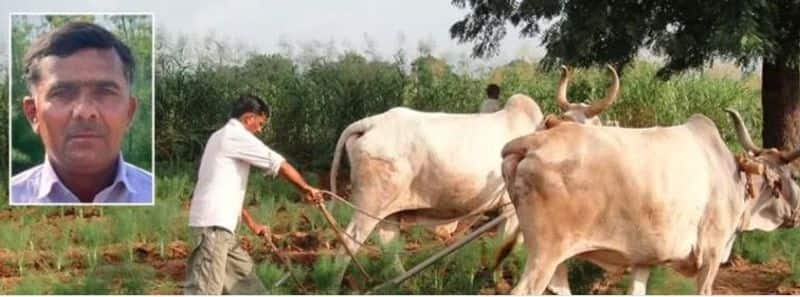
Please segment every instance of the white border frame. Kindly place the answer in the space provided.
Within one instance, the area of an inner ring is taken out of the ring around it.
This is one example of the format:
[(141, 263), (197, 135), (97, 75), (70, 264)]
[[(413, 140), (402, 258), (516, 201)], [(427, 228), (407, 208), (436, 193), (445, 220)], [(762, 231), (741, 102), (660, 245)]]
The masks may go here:
[[(8, 186), (7, 193), (9, 206), (15, 207), (36, 206), (84, 206), (88, 207), (95, 206), (154, 206), (157, 195), (156, 190), (155, 151), (155, 78), (155, 57), (156, 27), (155, 14), (151, 12), (10, 12), (8, 16), (8, 52), (7, 56), (8, 66), (8, 103), (8, 129), (7, 133), (8, 145), (8, 178), (7, 182)], [(12, 95), (12, 75), (13, 69), (12, 50), (13, 20), (14, 15), (27, 16), (66, 15), (90, 15), (97, 16), (134, 15), (149, 16), (151, 20), (151, 117), (151, 168), (150, 168), (152, 179), (151, 187), (152, 199), (149, 203), (13, 203), (11, 193), (12, 165), (12, 135), (11, 131), (12, 117), (12, 104), (13, 100)]]

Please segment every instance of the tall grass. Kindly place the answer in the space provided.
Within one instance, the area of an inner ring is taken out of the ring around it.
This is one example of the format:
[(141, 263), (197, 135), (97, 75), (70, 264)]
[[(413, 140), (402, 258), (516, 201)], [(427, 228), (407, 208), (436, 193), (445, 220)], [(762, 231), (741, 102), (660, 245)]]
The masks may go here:
[(284, 280), (279, 286), (276, 286), (277, 282), (281, 279), (285, 272), (283, 268), (274, 263), (266, 262), (257, 265), (255, 269), (256, 273), (267, 289), (273, 294), (287, 294), (291, 293), (290, 288), (296, 286), (291, 279)]
[(338, 276), (339, 270), (332, 257), (328, 256), (322, 256), (316, 261), (310, 274), (311, 280), (315, 286), (315, 293), (320, 294), (335, 294), (339, 293), (339, 289)]
[(28, 274), (23, 277), (21, 281), (13, 290), (13, 294), (18, 295), (43, 295), (48, 293), (48, 289), (54, 281), (51, 276), (47, 276), (32, 274)]
[(21, 251), (27, 248), (32, 235), (32, 231), (30, 227), (18, 222), (6, 222), (4, 223), (0, 223), (0, 246), (1, 246), (12, 251)]
[(648, 294), (658, 295), (671, 294), (696, 294), (696, 290), (695, 280), (691, 278), (685, 278), (668, 268), (661, 266), (659, 266), (652, 269), (648, 280), (647, 289)]
[(85, 255), (90, 269), (92, 269), (99, 264), (100, 247), (103, 245), (108, 243), (108, 231), (107, 227), (101, 224), (96, 220), (84, 220), (79, 230), (80, 240), (85, 246), (87, 250)]
[(56, 263), (55, 263), (57, 271), (61, 271), (64, 267), (70, 264), (67, 255), (69, 251), (72, 241), (70, 232), (65, 232), (54, 238), (52, 249), (54, 254)]

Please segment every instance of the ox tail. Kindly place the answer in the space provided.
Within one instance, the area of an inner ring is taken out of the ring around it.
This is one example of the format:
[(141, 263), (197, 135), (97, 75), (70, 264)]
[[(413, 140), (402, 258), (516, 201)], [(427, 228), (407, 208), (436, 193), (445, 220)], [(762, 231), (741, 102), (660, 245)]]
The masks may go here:
[(511, 235), (505, 241), (496, 254), (494, 266), (489, 271), (495, 271), (501, 264), (504, 259), (510, 254), (514, 247), (517, 243), (517, 238), (519, 237), (520, 229), (518, 226)]
[[(510, 187), (514, 184), (514, 179), (516, 175), (516, 171), (520, 161), (525, 157), (527, 150), (526, 141), (527, 137), (520, 137), (511, 141), (504, 146), (501, 155), (503, 157), (503, 161), (501, 167), (506, 187)], [(518, 225), (512, 234), (506, 240), (497, 252), (494, 265), (491, 269), (491, 271), (495, 271), (501, 264), (504, 259), (510, 254), (517, 242), (520, 232), (520, 228)], [(509, 193), (511, 193), (510, 188), (506, 188)]]
[(527, 151), (527, 146), (525, 145), (526, 139), (525, 137), (520, 137), (506, 144), (502, 151), (501, 155), (503, 159), (501, 166), (501, 172), (507, 187), (514, 184), (514, 180), (519, 163), (525, 158)]
[(532, 141), (536, 133), (533, 134), (525, 135), (513, 139), (505, 144), (501, 151), (501, 157), (504, 159), (510, 155), (517, 155), (524, 156), (530, 147), (538, 143), (536, 141)]
[(344, 129), (339, 138), (336, 145), (332, 162), (330, 176), (330, 180), (331, 192), (337, 193), (336, 186), (338, 168), (341, 158), (342, 152), (348, 140), (353, 137), (358, 137), (362, 135), (373, 127), (375, 121), (371, 120), (373, 118), (367, 118), (354, 122)]

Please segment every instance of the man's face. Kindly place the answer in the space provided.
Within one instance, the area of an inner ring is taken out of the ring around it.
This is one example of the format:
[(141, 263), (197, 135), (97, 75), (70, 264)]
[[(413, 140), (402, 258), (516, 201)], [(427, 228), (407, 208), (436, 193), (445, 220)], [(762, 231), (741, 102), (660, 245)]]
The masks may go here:
[(248, 112), (243, 115), (242, 122), (247, 130), (254, 134), (260, 134), (265, 123), (267, 122), (268, 118), (265, 114), (260, 114), (258, 115), (254, 113)]
[(54, 164), (76, 173), (91, 173), (106, 169), (112, 165), (118, 155), (124, 136), (136, 110), (136, 100), (131, 96), (129, 83), (125, 77), (123, 64), (115, 50), (86, 48), (78, 51), (66, 57), (48, 56), (39, 61), (40, 80), (32, 87), (31, 96), (25, 98), (23, 106), (25, 113), (35, 132), (40, 135), (47, 153)]

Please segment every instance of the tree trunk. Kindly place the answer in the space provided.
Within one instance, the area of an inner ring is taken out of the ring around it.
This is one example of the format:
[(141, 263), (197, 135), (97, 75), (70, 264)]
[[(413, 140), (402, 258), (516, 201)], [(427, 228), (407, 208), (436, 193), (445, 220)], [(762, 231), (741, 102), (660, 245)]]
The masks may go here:
[(764, 148), (774, 147), (781, 149), (794, 149), (800, 147), (800, 68), (796, 66), (789, 66), (779, 58), (776, 63), (764, 62), (762, 68), (762, 85), (763, 129), (762, 134)]

